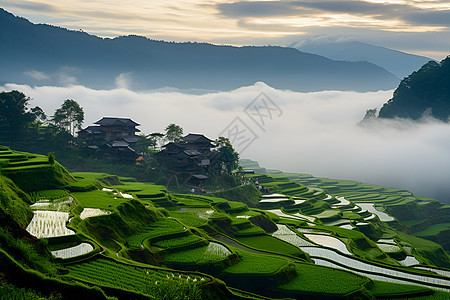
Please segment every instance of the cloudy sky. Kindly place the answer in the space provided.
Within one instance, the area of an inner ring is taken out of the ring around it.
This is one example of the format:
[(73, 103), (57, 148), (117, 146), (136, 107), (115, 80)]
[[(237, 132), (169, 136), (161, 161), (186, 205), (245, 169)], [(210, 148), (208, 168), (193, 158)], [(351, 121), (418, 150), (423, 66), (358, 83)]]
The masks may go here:
[(81, 30), (104, 37), (132, 34), (144, 35), (150, 38), (174, 41), (200, 41), (223, 44), (242, 45), (289, 45), (300, 40), (317, 36), (329, 36), (335, 38), (353, 39), (412, 53), (425, 55), (439, 60), (446, 57), (450, 50), (450, 1), (440, 0), (333, 0), (278, 1), (252, 0), (245, 1), (223, 0), (176, 0), (166, 1), (154, 0), (116, 1), (93, 0), (0, 0), (0, 6), (17, 15), (25, 17), (36, 23), (48, 23), (76, 30)]

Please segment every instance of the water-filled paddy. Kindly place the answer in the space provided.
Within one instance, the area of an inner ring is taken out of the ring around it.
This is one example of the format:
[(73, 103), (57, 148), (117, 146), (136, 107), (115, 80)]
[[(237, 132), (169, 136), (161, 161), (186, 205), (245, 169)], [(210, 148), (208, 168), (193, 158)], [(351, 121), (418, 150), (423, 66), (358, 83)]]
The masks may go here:
[(401, 250), (399, 246), (392, 244), (390, 244), (376, 243), (377, 245), (383, 252), (390, 253), (400, 252)]
[(378, 243), (391, 244), (396, 245), (396, 243), (394, 239), (378, 239), (377, 243), (378, 241)]
[(30, 223), (27, 227), (27, 231), (32, 235), (38, 238), (42, 238), (62, 236), (75, 234), (75, 232), (65, 227), (69, 217), (69, 212), (47, 211), (34, 211), (34, 216)]
[(345, 206), (350, 204), (350, 201), (346, 200), (345, 197), (337, 197), (335, 198), (341, 202), (333, 205), (337, 206)]
[(341, 228), (352, 230), (353, 228), (354, 227), (350, 224), (345, 224), (343, 225), (338, 226)]
[[(338, 253), (332, 250), (318, 247), (300, 247), (300, 249), (310, 255), (316, 263), (330, 266), (331, 263), (321, 259), (322, 258), (327, 258), (342, 265), (333, 264), (335, 268), (347, 269), (357, 273), (360, 273), (354, 270), (360, 270), (362, 275), (370, 277), (365, 271), (374, 273), (381, 277), (375, 280), (394, 282), (392, 278), (386, 277), (385, 275), (395, 276), (398, 280), (408, 279), (423, 283), (427, 287), (426, 283), (437, 284), (446, 287), (450, 287), (450, 279), (435, 278), (430, 276), (425, 275), (413, 274), (376, 265), (371, 264), (348, 257)], [(450, 288), (440, 288), (432, 287), (434, 288), (450, 292)], [(419, 283), (415, 283), (413, 284), (422, 285)], [(408, 282), (409, 285), (414, 283)]]
[(288, 198), (265, 198), (267, 199), (262, 199), (258, 202), (261, 203), (275, 203), (280, 202), (287, 201), (290, 199)]
[(406, 266), (410, 266), (419, 264), (420, 262), (413, 256), (408, 256), (403, 260), (399, 261), (402, 265)]
[(120, 192), (120, 194), (122, 198), (133, 199), (133, 196), (130, 194)]
[(275, 193), (274, 194), (264, 195), (262, 197), (263, 199), (270, 198), (282, 198), (289, 199), (289, 197), (283, 194), (279, 194)]
[(73, 247), (72, 247), (59, 250), (51, 251), (52, 255), (58, 258), (64, 258), (62, 259), (70, 258), (86, 254), (94, 250), (94, 248), (91, 244), (87, 243), (82, 243), (78, 245)]
[(443, 270), (435, 268), (422, 266), (416, 266), (413, 268), (419, 269), (431, 271), (436, 273), (437, 274), (448, 277), (450, 278), (450, 270)]
[(331, 236), (314, 234), (304, 234), (304, 236), (315, 243), (323, 246), (326, 247), (332, 248), (342, 252), (343, 253), (347, 254), (352, 255), (352, 253), (348, 251), (347, 247), (346, 246), (342, 241), (337, 238)]
[(274, 209), (272, 210), (267, 210), (267, 211), (275, 214), (281, 217), (289, 218), (293, 219), (302, 220), (307, 220), (311, 222), (314, 222), (315, 218), (297, 213), (293, 215), (286, 214), (284, 213), (279, 209)]
[(91, 217), (103, 215), (110, 214), (111, 212), (98, 209), (92, 208), (84, 208), (80, 215), (81, 220), (82, 219), (85, 219), (89, 217)]
[[(406, 280), (398, 279), (387, 277), (382, 274), (378, 274), (378, 275), (367, 273), (362, 271), (358, 271), (352, 270), (354, 273), (365, 276), (373, 280), (388, 282), (395, 283), (413, 285), (428, 287), (430, 287), (430, 286), (426, 284), (414, 283), (411, 282)], [(331, 267), (339, 269), (343, 269), (346, 270), (346, 268), (328, 261), (320, 259), (321, 258), (313, 258), (314, 262), (319, 265)], [(437, 288), (433, 287), (435, 289), (447, 291), (449, 291), (450, 289), (441, 288)]]
[(315, 246), (314, 244), (300, 237), (293, 231), (289, 229), (286, 225), (278, 224), (277, 223), (278, 230), (271, 235), (275, 237), (285, 241), (293, 245), (298, 247), (305, 246)]
[(355, 204), (359, 206), (364, 210), (366, 210), (374, 214), (376, 214), (381, 221), (387, 222), (395, 220), (393, 217), (383, 212), (379, 211), (375, 208), (373, 203), (357, 203)]

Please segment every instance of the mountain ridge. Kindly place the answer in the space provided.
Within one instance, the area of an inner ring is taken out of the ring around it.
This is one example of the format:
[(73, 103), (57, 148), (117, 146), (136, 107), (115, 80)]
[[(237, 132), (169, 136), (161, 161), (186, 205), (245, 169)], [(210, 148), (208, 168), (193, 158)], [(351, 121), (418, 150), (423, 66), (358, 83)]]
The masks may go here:
[(354, 40), (344, 41), (335, 41), (328, 39), (319, 37), (315, 39), (306, 40), (291, 44), (291, 46), (301, 51), (318, 54), (334, 60), (357, 61), (365, 61), (373, 63), (382, 67), (400, 78), (404, 78), (420, 67), (424, 64), (433, 59), (384, 47), (370, 44)]
[(111, 39), (94, 36), (81, 31), (73, 31), (55, 26), (43, 24), (34, 24), (23, 18), (17, 17), (1, 9), (0, 14), (0, 25), (4, 28), (0, 34), (1, 54), (0, 62), (4, 65), (4, 72), (0, 82), (9, 82), (34, 85), (57, 85), (80, 84), (93, 88), (105, 89), (116, 88), (118, 76), (126, 76), (128, 83), (127, 87), (140, 90), (173, 87), (183, 89), (229, 90), (261, 81), (276, 88), (301, 91), (338, 90), (373, 91), (394, 88), (399, 79), (379, 66), (365, 62), (348, 62), (336, 61), (317, 55), (302, 52), (294, 48), (267, 46), (248, 46), (238, 47), (189, 42), (181, 43), (158, 41), (135, 35), (118, 37)]

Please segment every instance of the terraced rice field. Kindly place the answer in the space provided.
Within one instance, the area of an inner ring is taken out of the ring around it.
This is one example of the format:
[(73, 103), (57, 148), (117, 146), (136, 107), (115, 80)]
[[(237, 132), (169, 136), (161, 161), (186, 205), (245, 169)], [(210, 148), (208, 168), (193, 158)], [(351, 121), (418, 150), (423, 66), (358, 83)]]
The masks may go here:
[(287, 196), (282, 194), (271, 194), (269, 195), (263, 195), (261, 201), (260, 199), (259, 203), (276, 203), (281, 202), (288, 201), (291, 199)]
[(226, 259), (226, 258), (233, 253), (227, 248), (221, 244), (213, 242), (210, 242), (208, 246), (172, 253), (168, 254), (164, 256), (164, 261), (167, 263), (197, 264), (201, 265), (207, 263), (212, 263)]
[(34, 211), (34, 216), (30, 223), (27, 227), (27, 231), (32, 235), (38, 238), (45, 238), (63, 236), (75, 234), (75, 232), (65, 227), (69, 217), (69, 212), (47, 211)]
[(396, 219), (391, 216), (383, 212), (379, 211), (375, 208), (373, 203), (354, 203), (359, 206), (364, 210), (366, 210), (378, 216), (378, 217), (381, 221), (386, 222), (394, 221)]
[(67, 197), (66, 197), (55, 200), (47, 200), (49, 199), (40, 200), (30, 206), (30, 209), (35, 210), (46, 210), (68, 212), (70, 209), (70, 207), (73, 202), (73, 198), (71, 196)]
[(82, 243), (78, 245), (73, 247), (72, 247), (59, 250), (51, 251), (52, 255), (58, 258), (60, 258), (64, 259), (76, 257), (81, 255), (86, 254), (94, 250), (94, 248), (91, 244), (87, 243)]
[(133, 235), (128, 237), (127, 240), (131, 248), (141, 248), (142, 242), (147, 239), (166, 236), (179, 233), (182, 233), (186, 231), (184, 225), (174, 219), (165, 219), (167, 220), (159, 221), (155, 222), (145, 227), (142, 227), (139, 233)]
[(87, 218), (92, 217), (103, 215), (111, 214), (111, 212), (93, 208), (84, 208), (80, 215), (80, 217), (82, 220)]
[(290, 229), (285, 225), (279, 224), (277, 224), (278, 230), (272, 234), (272, 236), (278, 238), (291, 244), (298, 247), (307, 246), (315, 246), (314, 244), (298, 236), (295, 232)]
[(375, 280), (416, 285), (429, 287), (440, 290), (450, 292), (450, 279), (437, 278), (423, 274), (421, 275), (379, 266), (351, 258), (338, 253), (332, 250), (318, 247), (300, 247), (301, 250), (309, 254), (316, 264), (349, 270), (368, 277)]
[(353, 254), (347, 250), (346, 244), (337, 238), (331, 236), (314, 234), (304, 234), (304, 236), (313, 242), (322, 246), (335, 249), (343, 253), (350, 255), (352, 255)]
[(413, 268), (425, 270), (429, 271), (434, 272), (437, 274), (450, 278), (450, 270), (444, 270), (436, 268), (421, 266), (416, 266)]
[(408, 256), (403, 260), (399, 261), (402, 265), (406, 266), (410, 266), (417, 265), (420, 263), (414, 256)]
[(315, 222), (315, 218), (298, 213), (292, 215), (283, 213), (280, 209), (273, 209), (271, 210), (267, 210), (268, 212), (273, 213), (281, 217), (293, 219), (302, 220), (307, 220), (311, 222)]
[(205, 219), (209, 219), (214, 212), (215, 212), (214, 209), (210, 208), (203, 208), (189, 207), (185, 207), (187, 208), (182, 208), (178, 211), (183, 212), (185, 212), (190, 213), (198, 217)]
[[(195, 285), (200, 285), (211, 281), (210, 278), (195, 274), (182, 272), (182, 273), (163, 270), (146, 268), (122, 264), (110, 260), (102, 259), (96, 259), (96, 260), (74, 265), (66, 266), (70, 271), (68, 275), (80, 280), (104, 286), (129, 290), (149, 295), (155, 295), (159, 286), (169, 285), (170, 288), (162, 291), (174, 293), (178, 289), (180, 289)], [(168, 297), (164, 299), (176, 299), (178, 295), (166, 295), (162, 294), (160, 298)]]
[(351, 230), (354, 228), (352, 225), (348, 224), (343, 224), (345, 225), (341, 225), (338, 227)]
[(195, 235), (186, 235), (188, 236), (174, 238), (172, 239), (167, 239), (160, 241), (157, 242), (152, 245), (163, 248), (173, 248), (186, 246), (191, 245), (193, 245), (202, 241), (204, 241), (205, 240)]
[[(335, 295), (347, 295), (358, 290), (363, 286), (368, 283), (368, 279), (350, 272), (346, 272), (341, 270), (326, 268), (319, 266), (304, 264), (296, 264), (297, 273), (297, 277), (287, 283), (277, 287), (282, 290), (295, 292), (298, 291), (317, 294), (313, 299), (320, 299), (320, 295), (325, 293)], [(298, 299), (308, 298), (303, 295), (299, 295)]]
[(287, 265), (289, 261), (283, 258), (263, 255), (252, 253), (244, 253), (242, 256), (242, 261), (227, 268), (223, 272), (228, 275), (231, 274), (238, 275), (251, 274), (273, 274), (279, 271), (283, 267)]
[(338, 203), (333, 205), (338, 206), (345, 206), (350, 204), (350, 201), (346, 200), (345, 197), (337, 197), (335, 198), (341, 202)]
[(387, 244), (377, 243), (377, 246), (384, 252), (388, 253), (392, 253), (401, 252), (401, 250), (399, 246), (391, 244)]
[(133, 199), (133, 196), (130, 194), (119, 192), (120, 196), (123, 198), (129, 199)]
[(396, 243), (394, 239), (380, 239), (377, 241), (378, 243), (391, 244), (396, 245)]

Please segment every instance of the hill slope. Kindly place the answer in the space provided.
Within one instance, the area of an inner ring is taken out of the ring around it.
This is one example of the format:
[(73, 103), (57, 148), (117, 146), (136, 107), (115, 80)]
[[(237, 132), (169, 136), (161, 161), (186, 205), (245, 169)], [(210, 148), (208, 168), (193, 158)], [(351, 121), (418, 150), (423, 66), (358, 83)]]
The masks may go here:
[(388, 101), (381, 109), (379, 115), (380, 118), (392, 118), (396, 117), (405, 118), (410, 118), (416, 120), (421, 118), (422, 116), (430, 114), (436, 118), (447, 122), (450, 115), (450, 57), (446, 57), (440, 64), (433, 61), (429, 62), (417, 71), (413, 73), (402, 81), (394, 93), (393, 98)]
[(301, 41), (292, 45), (295, 48), (305, 52), (321, 55), (334, 60), (357, 61), (366, 61), (375, 64), (384, 68), (398, 77), (403, 78), (407, 76), (424, 64), (431, 60), (430, 58), (411, 54), (379, 46), (369, 44), (357, 41), (346, 41), (314, 40), (307, 40), (305, 41)]
[(150, 89), (168, 87), (186, 89), (229, 90), (261, 81), (276, 88), (300, 91), (341, 90), (369, 91), (394, 88), (399, 79), (382, 68), (367, 62), (350, 62), (334, 61), (321, 56), (301, 52), (296, 49), (279, 47), (238, 47), (193, 43), (173, 43), (152, 40), (137, 36), (128, 36), (111, 39), (105, 39), (87, 34), (81, 31), (70, 31), (66, 29), (42, 24), (36, 25), (23, 18), (16, 17), (4, 10), (0, 10), (0, 25), (2, 29), (0, 35), (0, 61), (3, 70), (0, 81), (37, 85), (53, 85), (82, 84), (92, 88), (114, 88), (118, 86), (125, 86), (136, 89)]

